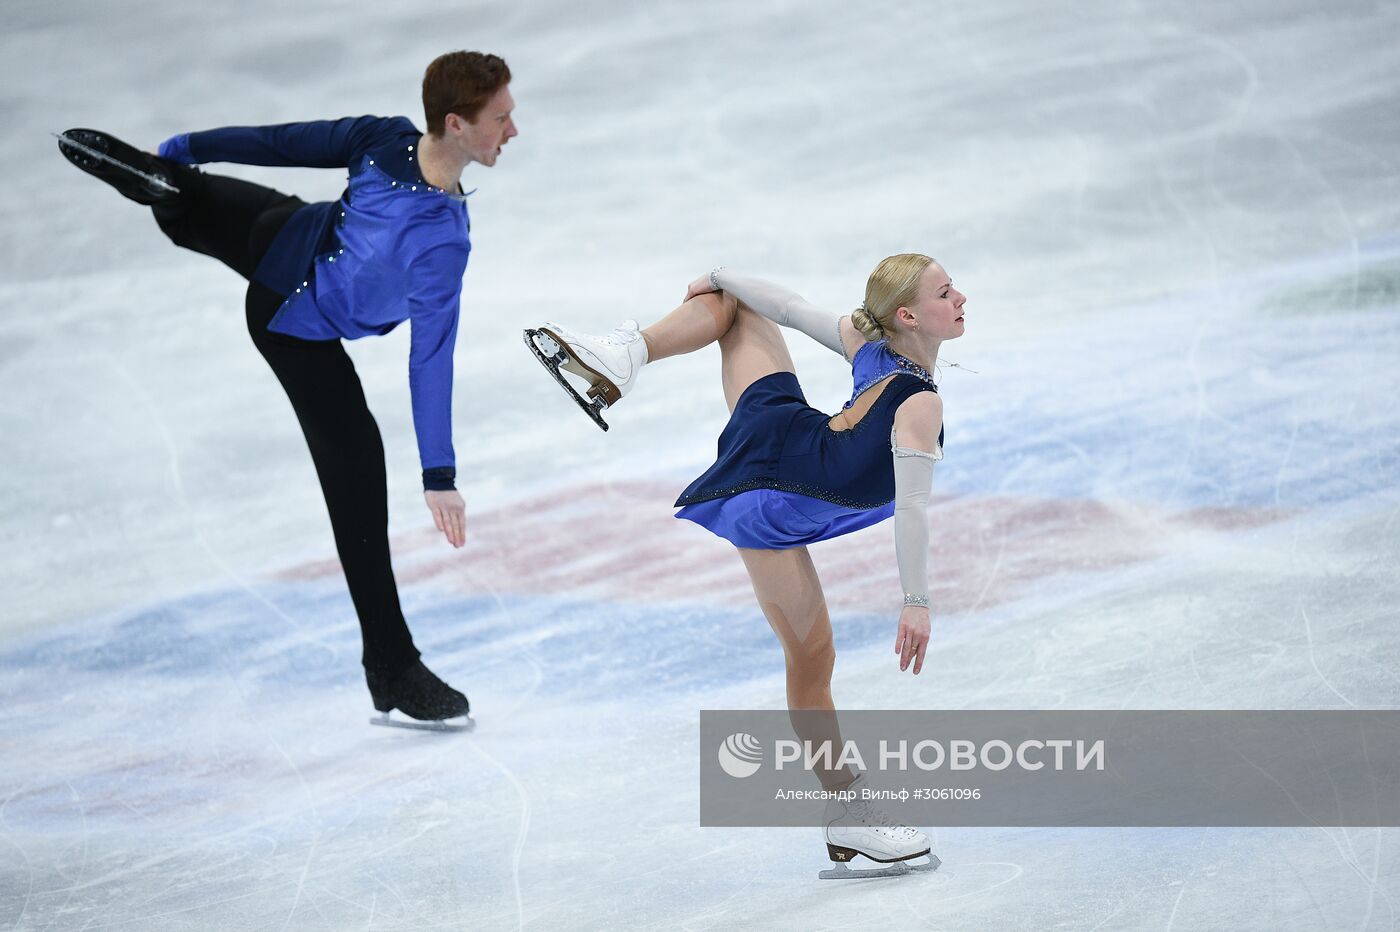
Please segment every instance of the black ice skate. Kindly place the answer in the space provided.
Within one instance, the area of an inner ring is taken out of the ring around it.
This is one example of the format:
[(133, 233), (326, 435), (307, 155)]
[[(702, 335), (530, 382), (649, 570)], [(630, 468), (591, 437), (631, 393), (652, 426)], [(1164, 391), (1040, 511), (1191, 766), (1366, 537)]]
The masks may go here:
[(181, 192), (172, 182), (168, 163), (103, 132), (89, 129), (75, 128), (56, 135), (61, 152), (72, 164), (109, 184), (126, 197), (141, 204), (149, 206), (173, 200)]
[(370, 687), (375, 708), (381, 714), (368, 720), (374, 725), (440, 731), (469, 731), (476, 725), (468, 714), (470, 706), (466, 696), (443, 682), (420, 661), (416, 661), (387, 686), (383, 686), (370, 676)]

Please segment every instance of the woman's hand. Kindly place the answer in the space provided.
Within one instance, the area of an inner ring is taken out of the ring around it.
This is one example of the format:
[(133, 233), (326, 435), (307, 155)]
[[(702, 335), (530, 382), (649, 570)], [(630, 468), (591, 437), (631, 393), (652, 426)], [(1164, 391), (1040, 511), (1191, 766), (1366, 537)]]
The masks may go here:
[(714, 292), (709, 274), (707, 273), (694, 280), (688, 287), (684, 300), (687, 301), (697, 296)]
[(913, 672), (916, 676), (921, 671), (930, 635), (930, 621), (928, 608), (923, 606), (904, 606), (900, 616), (895, 651), (900, 657), (900, 670), (905, 671), (913, 660)]
[(426, 490), (424, 494), (427, 505), (433, 517), (436, 526), (456, 549), (465, 545), (465, 504), (460, 494), (455, 490)]

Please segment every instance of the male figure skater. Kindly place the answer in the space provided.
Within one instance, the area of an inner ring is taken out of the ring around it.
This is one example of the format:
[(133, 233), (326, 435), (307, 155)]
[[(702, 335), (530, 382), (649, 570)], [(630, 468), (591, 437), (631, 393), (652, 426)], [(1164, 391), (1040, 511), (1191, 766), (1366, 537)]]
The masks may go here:
[[(451, 422), (452, 367), (462, 279), (470, 250), (468, 212), (459, 179), (468, 163), (492, 166), (516, 131), (507, 63), (495, 55), (457, 50), (432, 61), (421, 85), (427, 132), (419, 132), (407, 117), (363, 117), (259, 127), (228, 127), (173, 136), (153, 156), (98, 130), (73, 129), (60, 136), (60, 149), (71, 162), (152, 210), (158, 225), (175, 244), (218, 259), (247, 279), (246, 314), (251, 338), (286, 391), (308, 444), (328, 508), (336, 545), (362, 631), (366, 680), (381, 724), (444, 728), (470, 727), (469, 702), (423, 665), (401, 610), (390, 560), (384, 450), (378, 429), (342, 340), (387, 333), (404, 320), (412, 322), (409, 379), (426, 502), (436, 525), (455, 548), (464, 545), (465, 507), (456, 487)], [(349, 169), (348, 187), (336, 202), (308, 203), (269, 188), (200, 171), (193, 165), (218, 162)]]

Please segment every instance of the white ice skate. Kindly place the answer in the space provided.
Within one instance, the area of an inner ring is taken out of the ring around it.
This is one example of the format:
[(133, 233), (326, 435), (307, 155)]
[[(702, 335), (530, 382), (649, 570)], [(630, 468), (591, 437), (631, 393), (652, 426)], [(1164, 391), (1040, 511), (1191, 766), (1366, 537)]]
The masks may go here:
[[(631, 390), (640, 369), (648, 360), (647, 346), (636, 321), (629, 319), (603, 337), (579, 333), (553, 322), (547, 322), (539, 328), (525, 330), (525, 342), (540, 361), (604, 431), (609, 427), (600, 415), (603, 410), (615, 404)], [(587, 380), (587, 400), (562, 376), (561, 369)]]
[[(847, 789), (857, 794), (853, 800), (829, 800), (825, 814), (825, 833), (829, 857), (837, 866), (819, 873), (819, 879), (848, 879), (893, 876), (936, 869), (942, 863), (931, 851), (928, 836), (915, 828), (896, 825), (869, 801), (858, 798), (866, 782), (862, 774)], [(888, 867), (852, 870), (845, 865), (859, 854)], [(926, 862), (910, 864), (911, 859), (928, 857)]]

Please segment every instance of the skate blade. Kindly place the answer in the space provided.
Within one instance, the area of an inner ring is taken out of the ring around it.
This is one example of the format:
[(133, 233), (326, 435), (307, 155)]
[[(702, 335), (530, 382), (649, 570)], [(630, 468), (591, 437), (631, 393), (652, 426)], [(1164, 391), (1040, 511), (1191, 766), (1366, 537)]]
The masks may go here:
[(141, 178), (154, 189), (153, 193), (162, 191), (173, 194), (180, 194), (180, 189), (162, 178), (136, 168), (91, 147), (63, 133), (50, 133), (59, 141), (60, 145), (75, 149), (90, 157), (122, 169)]
[(414, 730), (441, 732), (466, 732), (474, 730), (476, 722), (468, 715), (448, 719), (424, 721), (409, 718), (400, 714), (386, 712), (373, 716), (368, 720), (371, 725)]
[(533, 354), (550, 374), (566, 391), (586, 414), (604, 431), (609, 430), (609, 425), (602, 419), (601, 412), (607, 408), (607, 403), (602, 397), (595, 397), (591, 400), (587, 400), (565, 379), (560, 370), (573, 362), (556, 339), (544, 331), (527, 328), (524, 332), (524, 341)]
[(840, 880), (891, 877), (936, 870), (941, 864), (940, 858), (926, 851), (925, 855), (916, 855), (915, 857), (927, 856), (928, 860), (917, 864), (907, 861), (899, 861), (877, 868), (850, 869), (844, 862), (836, 862), (833, 868), (820, 871), (818, 877), (824, 880)]
[(547, 329), (537, 331), (542, 350), (551, 354), (558, 364), (559, 368), (578, 376), (589, 384), (586, 393), (589, 400), (606, 408), (618, 402), (621, 398), (621, 392), (609, 378), (586, 364), (569, 350), (565, 341), (557, 334)]

